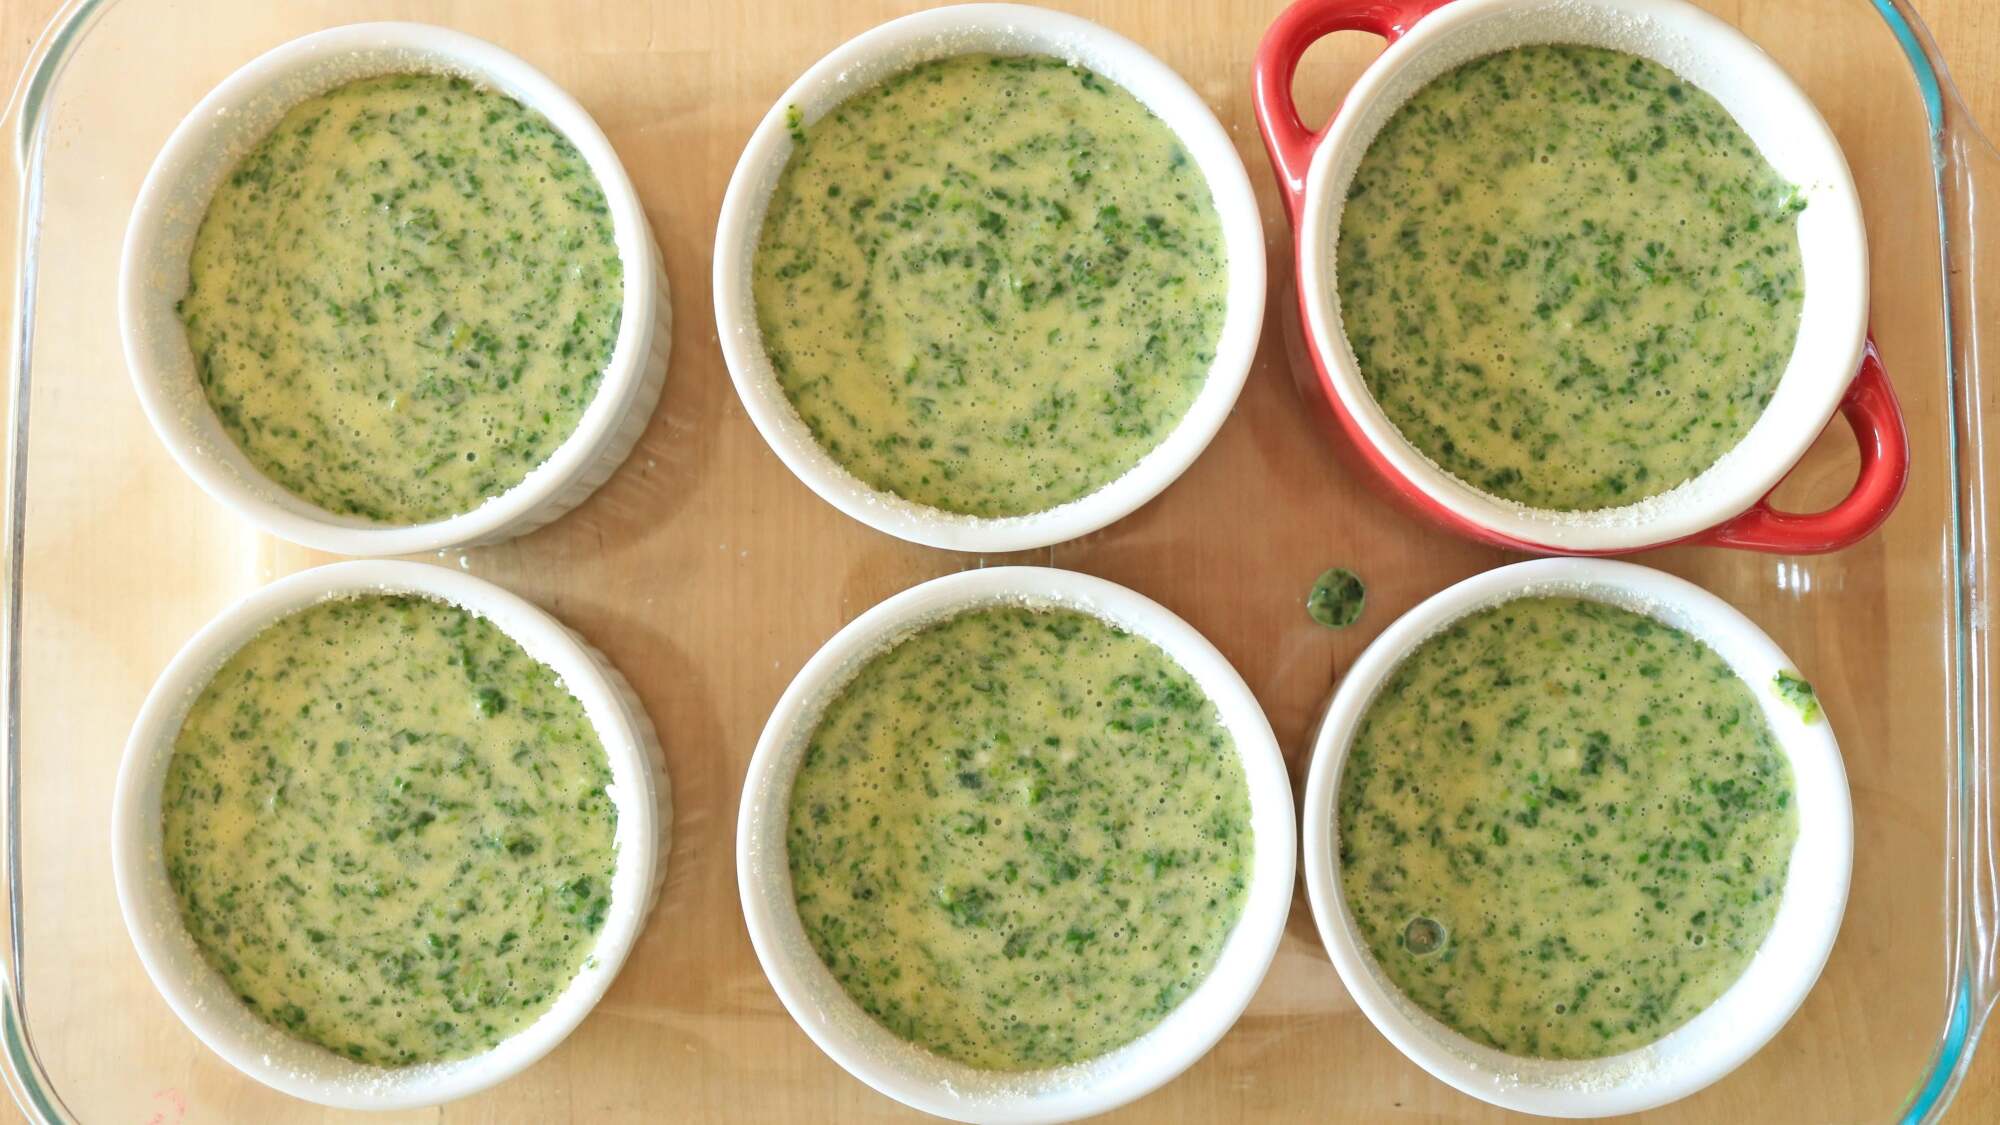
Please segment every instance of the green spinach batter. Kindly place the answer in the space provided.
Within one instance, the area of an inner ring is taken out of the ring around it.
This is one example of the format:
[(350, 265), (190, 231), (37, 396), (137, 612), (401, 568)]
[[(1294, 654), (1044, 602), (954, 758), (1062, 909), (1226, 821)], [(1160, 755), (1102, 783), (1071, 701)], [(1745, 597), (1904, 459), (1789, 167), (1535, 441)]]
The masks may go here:
[(1137, 1038), (1173, 1010), (1207, 975), (1242, 909), (1252, 852), (1245, 774), (1232, 742), (1200, 688), (1153, 643), (1076, 612), (997, 608), (971, 611), (924, 629), (869, 662), (826, 710), (809, 744), (791, 796), (788, 854), (799, 915), (813, 946), (851, 997), (891, 1032), (939, 1054), (985, 1069), (1034, 1070), (1096, 1057)]
[(1489, 494), (1543, 509), (1590, 510), (1622, 506), (1669, 490), (1703, 473), (1747, 434), (1768, 403), (1794, 349), (1803, 295), (1796, 217), (1804, 202), (1714, 99), (1652, 61), (1594, 47), (1539, 45), (1507, 50), (1466, 63), (1422, 87), (1382, 128), (1359, 165), (1341, 218), (1336, 273), (1342, 320), (1367, 388), (1402, 435), (1443, 469)]
[(221, 425), (255, 468), (296, 495), (329, 511), (394, 524), (430, 522), (467, 512), (518, 484), (567, 440), (594, 396), (618, 335), (623, 297), (622, 267), (604, 194), (580, 155), (544, 118), (503, 95), (440, 74), (403, 74), (356, 81), (301, 103), (252, 149), (217, 190), (194, 242), (188, 292), (179, 305), (201, 386)]
[(863, 482), (919, 504), (985, 518), (1040, 512), (1095, 491), (1128, 471), (1179, 423), (1207, 376), (1224, 319), (1226, 274), (1218, 217), (1206, 182), (1171, 130), (1119, 85), (1054, 58), (973, 54), (925, 63), (856, 94), (807, 128), (794, 125), (795, 149), (771, 197), (753, 264), (753, 290), (762, 342), (785, 394), (826, 452)]
[(1342, 770), (1337, 817), (1341, 884), (1346, 903), (1376, 962), (1405, 996), (1456, 1031), (1510, 1054), (1559, 1059), (1597, 1058), (1632, 1050), (1661, 1038), (1706, 1008), (1737, 979), (1772, 926), (1797, 832), (1791, 773), (1748, 686), (1707, 645), (1652, 618), (1594, 601), (1530, 596), (1472, 614), (1420, 645), (1388, 679), (1367, 712)]
[(484, 619), (424, 597), (370, 596), (322, 603), (275, 622), (236, 653), (197, 698), (175, 742), (162, 793), (164, 858), (188, 930), (205, 956), (253, 1012), (296, 1036), (367, 1064), (397, 1066), (463, 1057), (485, 1051), (543, 1014), (585, 963), (609, 908), (617, 817), (605, 751), (578, 703), (548, 669)]

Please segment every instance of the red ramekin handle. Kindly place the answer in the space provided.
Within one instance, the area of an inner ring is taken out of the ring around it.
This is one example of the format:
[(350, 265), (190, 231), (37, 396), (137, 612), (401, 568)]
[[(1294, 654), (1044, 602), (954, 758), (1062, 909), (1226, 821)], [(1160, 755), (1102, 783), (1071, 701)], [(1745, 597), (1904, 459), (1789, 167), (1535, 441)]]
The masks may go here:
[(1874, 533), (1892, 513), (1906, 486), (1909, 464), (1908, 440), (1900, 409), (1871, 336), (1865, 349), (1862, 364), (1839, 406), (1860, 447), (1860, 469), (1853, 488), (1843, 500), (1824, 512), (1805, 514), (1785, 513), (1772, 507), (1767, 496), (1743, 514), (1695, 538), (1695, 542), (1785, 554), (1823, 553), (1848, 547)]
[(1292, 83), (1301, 58), (1314, 42), (1335, 32), (1356, 30), (1372, 33), (1393, 43), (1420, 18), (1446, 0), (1297, 0), (1269, 27), (1257, 50), (1253, 79), (1253, 103), (1258, 124), (1277, 178), (1288, 215), (1296, 226), (1304, 197), (1306, 173), (1322, 133), (1314, 133), (1305, 126), (1292, 96)]

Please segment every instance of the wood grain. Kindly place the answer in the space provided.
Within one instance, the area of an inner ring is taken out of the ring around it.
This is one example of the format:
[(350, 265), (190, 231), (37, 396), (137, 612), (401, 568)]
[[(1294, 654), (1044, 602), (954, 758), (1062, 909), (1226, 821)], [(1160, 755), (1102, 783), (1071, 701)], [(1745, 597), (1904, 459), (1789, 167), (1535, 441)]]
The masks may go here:
[[(788, 1020), (754, 964), (736, 912), (730, 834), (743, 765), (764, 715), (793, 672), (836, 627), (885, 595), (974, 560), (894, 543), (839, 516), (786, 474), (742, 415), (717, 352), (707, 290), (709, 244), (723, 185), (752, 124), (794, 75), (839, 41), (911, 6), (886, 0), (830, 4), (591, 0), (575, 4), (298, 0), (208, 21), (200, 0), (158, 0), (167, 18), (139, 20), (156, 0), (127, 0), (101, 26), (78, 102), (99, 123), (52, 192), (42, 347), (60, 376), (37, 384), (29, 645), (43, 660), (29, 680), (31, 771), (29, 952), (37, 1042), (74, 1107), (94, 1122), (342, 1121), (249, 1084), (191, 1039), (144, 981), (117, 919), (104, 852), (109, 778), (137, 700), (180, 641), (240, 591), (321, 558), (254, 535), (198, 493), (157, 449), (125, 386), (106, 297), (129, 196), (166, 131), (200, 93), (249, 55), (306, 27), (400, 13), (463, 27), (520, 53), (575, 93), (609, 133), (640, 189), (670, 269), (678, 322), (668, 393), (632, 461), (578, 512), (522, 541), (463, 557), (464, 566), (530, 596), (601, 646), (636, 684), (668, 743), (679, 821), (666, 902), (610, 996), (572, 1041), (513, 1083), (443, 1110), (366, 1120), (471, 1122), (645, 1120), (906, 1120), (913, 1117), (844, 1076)], [(1205, 457), (1160, 499), (1110, 530), (1027, 559), (1090, 570), (1160, 599), (1216, 641), (1258, 691), (1302, 781), (1301, 736), (1336, 672), (1392, 617), (1451, 579), (1506, 560), (1405, 521), (1344, 469), (1293, 393), (1284, 340), (1290, 238), (1248, 113), (1249, 60), (1278, 0), (1055, 0), (1135, 38), (1185, 75), (1231, 129), (1259, 192), (1272, 253), (1272, 309), (1260, 358), (1234, 417)], [(1667, 551), (1645, 560), (1697, 579), (1755, 616), (1826, 689), (1855, 789), (1860, 850), (1847, 925), (1822, 985), (1784, 1033), (1740, 1073), (1657, 1117), (1677, 1121), (1877, 1120), (1897, 1104), (1936, 1026), (1939, 764), (1914, 750), (1935, 744), (1935, 536), (1944, 500), (1933, 450), (1922, 448), (1910, 497), (1883, 537), (1836, 557), (1788, 562), (1719, 552)], [(1798, 74), (1842, 136), (1870, 214), (1876, 328), (1917, 434), (1938, 433), (1935, 263), (1921, 148), (1910, 134), (1911, 89), (1861, 0), (1710, 0)], [(1216, 1051), (1177, 1082), (1118, 1116), (1127, 1121), (1503, 1119), (1407, 1064), (1351, 1007), (1319, 948), (1301, 893), (1277, 964), (1249, 1014)], [(1921, 5), (1982, 120), (1999, 120), (2000, 10), (1986, 0), (1925, 0)], [(1371, 581), (1369, 615), (1344, 635), (1313, 627), (1296, 605), (1316, 572), (1340, 562)], [(1309, 54), (1298, 93), (1324, 112), (1377, 48), (1348, 35)], [(1837, 494), (1854, 464), (1845, 436), (1836, 432), (1785, 488), (1795, 500)], [(55, 0), (0, 2), (0, 76), (13, 76)], [(1957, 1120), (2000, 1120), (2000, 1054), (1987, 1050), (1958, 1100)], [(106, 113), (125, 73), (149, 75), (147, 101)]]

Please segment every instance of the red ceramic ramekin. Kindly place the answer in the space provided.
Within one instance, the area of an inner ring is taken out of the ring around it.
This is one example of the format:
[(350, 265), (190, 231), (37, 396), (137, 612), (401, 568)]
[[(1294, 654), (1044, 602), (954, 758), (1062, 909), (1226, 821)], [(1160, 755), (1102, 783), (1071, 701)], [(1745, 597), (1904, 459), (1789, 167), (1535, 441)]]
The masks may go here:
[[(1875, 531), (1891, 514), (1906, 484), (1909, 449), (1900, 410), (1867, 331), (1868, 277), (1866, 240), (1855, 187), (1839, 145), (1813, 105), (1777, 64), (1734, 28), (1682, 0), (1297, 0), (1268, 30), (1257, 53), (1253, 93), (1258, 122), (1295, 232), (1300, 316), (1319, 391), (1345, 438), (1396, 499), (1451, 531), (1498, 546), (1539, 553), (1605, 556), (1688, 541), (1784, 553), (1824, 552), (1849, 546)], [(1356, 167), (1382, 125), (1416, 89), (1459, 64), (1496, 51), (1533, 43), (1569, 43), (1604, 47), (1651, 58), (1713, 96), (1735, 118), (1775, 169), (1800, 188), (1808, 203), (1798, 219), (1805, 293), (1798, 342), (1766, 410), (1742, 441), (1702, 475), (1672, 491), (1623, 507), (1590, 512), (1539, 511), (1480, 492), (1436, 466), (1405, 439), (1368, 393), (1340, 321), (1334, 274), (1340, 215)], [(1305, 49), (1325, 35), (1354, 29), (1382, 36), (1389, 46), (1352, 87), (1330, 124), (1317, 133), (1304, 126), (1290, 92)], [(1806, 514), (1780, 511), (1767, 498), (1823, 430), (1837, 408), (1848, 421), (1862, 452), (1858, 478), (1847, 496), (1827, 511)]]

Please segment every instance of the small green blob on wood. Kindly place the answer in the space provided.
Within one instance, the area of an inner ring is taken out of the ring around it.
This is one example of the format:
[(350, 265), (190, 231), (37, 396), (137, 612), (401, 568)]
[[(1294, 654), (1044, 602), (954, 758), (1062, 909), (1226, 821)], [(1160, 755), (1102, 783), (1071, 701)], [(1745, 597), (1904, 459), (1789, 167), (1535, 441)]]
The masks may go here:
[(1309, 614), (1315, 621), (1329, 628), (1343, 628), (1353, 624), (1362, 613), (1365, 601), (1365, 586), (1357, 576), (1347, 569), (1335, 567), (1326, 571), (1319, 576), (1307, 600), (1306, 607)]
[(1780, 670), (1773, 677), (1773, 689), (1780, 699), (1797, 710), (1802, 720), (1809, 724), (1817, 722), (1821, 716), (1822, 711), (1814, 689), (1810, 683), (1794, 673)]

